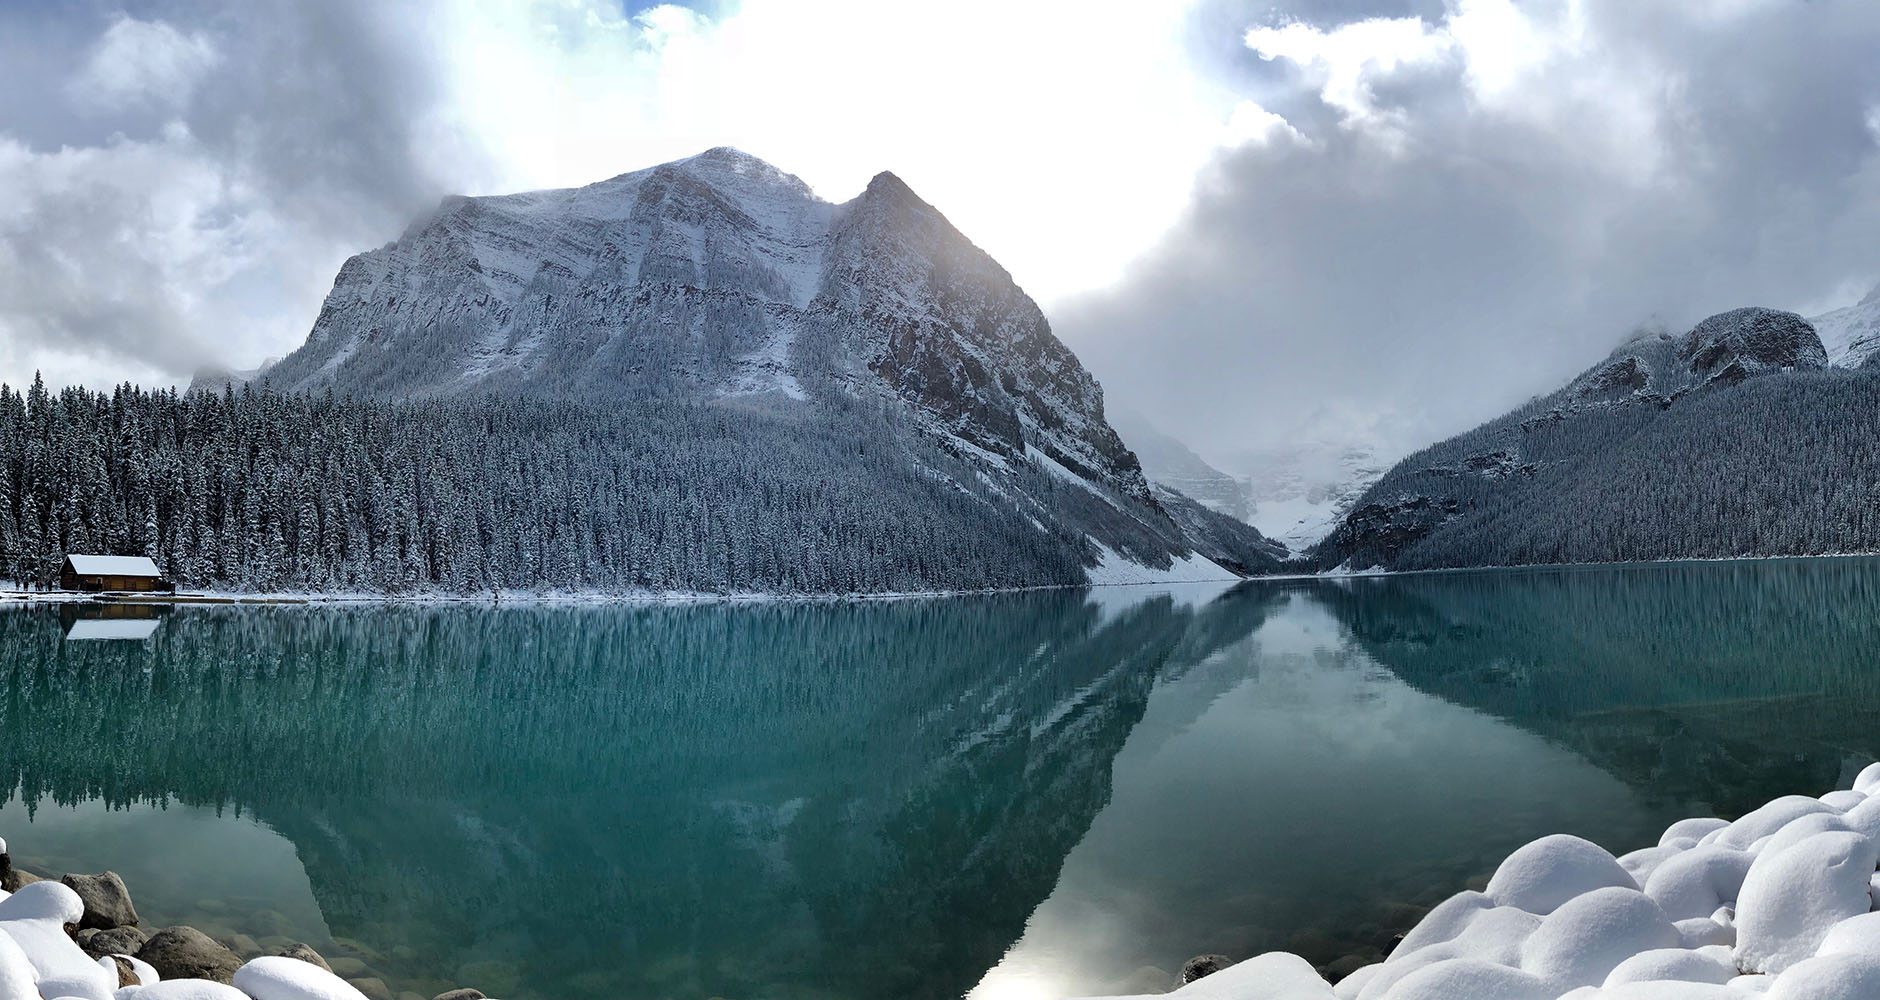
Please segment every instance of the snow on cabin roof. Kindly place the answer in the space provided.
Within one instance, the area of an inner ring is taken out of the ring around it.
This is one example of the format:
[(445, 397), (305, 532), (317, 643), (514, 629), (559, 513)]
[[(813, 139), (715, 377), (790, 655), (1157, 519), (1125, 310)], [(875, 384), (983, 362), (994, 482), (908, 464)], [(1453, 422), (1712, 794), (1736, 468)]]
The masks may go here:
[(73, 622), (65, 636), (66, 640), (142, 640), (150, 638), (162, 622), (157, 619), (81, 619)]
[(104, 576), (161, 577), (161, 573), (150, 558), (139, 556), (111, 556), (71, 554), (66, 557), (74, 572), (82, 576)]

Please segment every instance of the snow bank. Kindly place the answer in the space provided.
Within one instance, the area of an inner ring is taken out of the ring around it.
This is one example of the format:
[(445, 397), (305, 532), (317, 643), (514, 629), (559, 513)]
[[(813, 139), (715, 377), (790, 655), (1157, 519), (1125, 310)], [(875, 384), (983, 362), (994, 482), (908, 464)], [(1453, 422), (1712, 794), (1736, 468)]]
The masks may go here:
[(1483, 892), (1461, 892), (1431, 910), (1382, 963), (1360, 969), (1333, 986), (1297, 956), (1274, 952), (1236, 965), (1166, 995), (1181, 1000), (1868, 1000), (1880, 998), (1880, 766), (1864, 769), (1851, 788), (1815, 798), (1781, 797), (1731, 823), (1706, 817), (1683, 820), (1666, 829), (1658, 844), (1619, 858), (1576, 836), (1548, 836), (1518, 849), (1502, 863)]
[(1092, 538), (1092, 543), (1099, 549), (1100, 563), (1087, 570), (1090, 586), (1105, 586), (1213, 582), (1238, 582), (1241, 577), (1200, 555), (1192, 553), (1187, 557), (1173, 560), (1169, 569), (1157, 569), (1137, 563)]

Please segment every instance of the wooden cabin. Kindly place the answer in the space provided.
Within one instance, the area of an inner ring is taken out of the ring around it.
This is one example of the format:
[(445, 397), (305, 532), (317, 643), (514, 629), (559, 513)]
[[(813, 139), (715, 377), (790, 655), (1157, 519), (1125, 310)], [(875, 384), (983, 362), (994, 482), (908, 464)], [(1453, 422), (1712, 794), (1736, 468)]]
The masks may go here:
[(60, 587), (65, 590), (91, 592), (151, 592), (174, 593), (174, 585), (163, 577), (152, 559), (140, 556), (114, 556), (67, 554), (60, 571)]

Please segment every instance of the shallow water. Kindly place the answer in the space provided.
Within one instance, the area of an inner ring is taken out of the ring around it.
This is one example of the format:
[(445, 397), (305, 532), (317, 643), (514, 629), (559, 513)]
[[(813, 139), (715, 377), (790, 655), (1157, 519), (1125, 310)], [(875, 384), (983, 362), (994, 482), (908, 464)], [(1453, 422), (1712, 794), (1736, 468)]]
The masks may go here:
[(1509, 849), (1546, 832), (1577, 832), (1620, 852), (1652, 842), (1670, 820), (1695, 813), (1737, 814), (1778, 793), (1828, 791), (1880, 752), (1880, 561), (1826, 560), (1496, 572), (1162, 591), (1132, 588), (887, 603), (604, 608), (177, 608), (141, 640), (43, 608), (0, 612), (0, 785), (12, 785), (0, 827), (23, 868), (123, 873), (148, 927), (185, 922), (269, 951), (294, 938), (423, 998), (458, 984), (510, 999), (1036, 997), (1164, 988), (1190, 954), (1290, 948), (1319, 962), (1379, 952), (1426, 907), (1488, 873)]

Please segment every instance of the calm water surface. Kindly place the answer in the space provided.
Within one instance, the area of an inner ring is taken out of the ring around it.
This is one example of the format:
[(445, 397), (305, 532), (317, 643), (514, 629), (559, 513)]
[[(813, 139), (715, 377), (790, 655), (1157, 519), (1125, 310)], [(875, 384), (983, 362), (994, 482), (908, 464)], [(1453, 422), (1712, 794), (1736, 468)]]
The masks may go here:
[(633, 608), (179, 608), (149, 626), (98, 623), (40, 608), (0, 612), (0, 831), (25, 868), (122, 872), (149, 927), (184, 922), (270, 950), (299, 939), (421, 997), (461, 984), (512, 1000), (979, 998), (1021, 1000), (1164, 988), (1187, 956), (1290, 948), (1320, 962), (1379, 949), (1431, 904), (1489, 872), (1506, 851), (1545, 832), (1572, 831), (1620, 852), (1650, 843), (1670, 820), (1697, 812), (1733, 816), (1776, 794), (1835, 788), (1880, 751), (1880, 561), (1828, 560), (1481, 573), (1190, 590), (1113, 590), (868, 604)]

